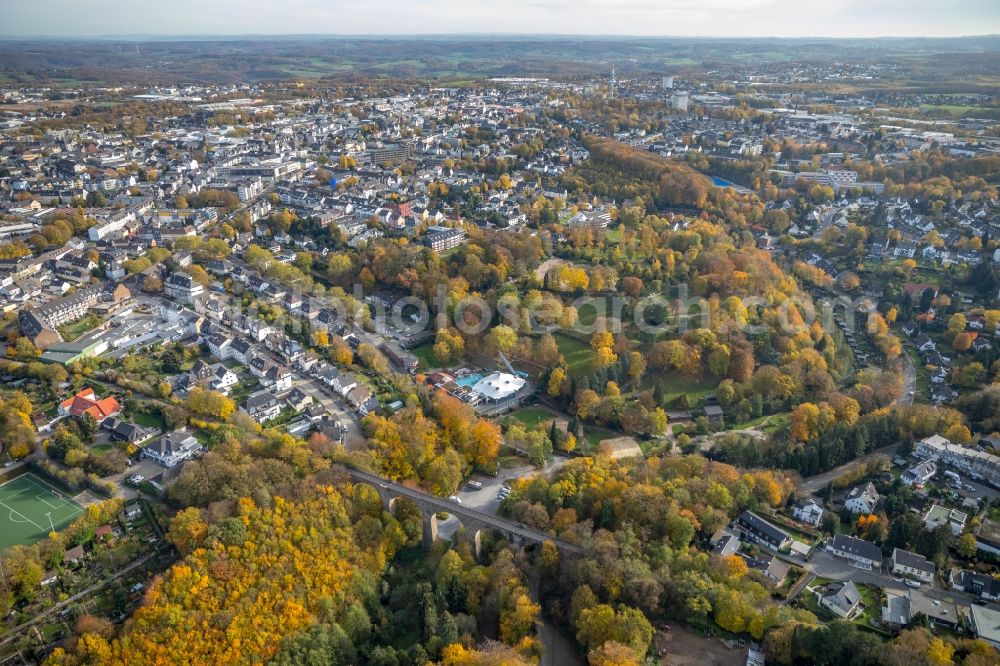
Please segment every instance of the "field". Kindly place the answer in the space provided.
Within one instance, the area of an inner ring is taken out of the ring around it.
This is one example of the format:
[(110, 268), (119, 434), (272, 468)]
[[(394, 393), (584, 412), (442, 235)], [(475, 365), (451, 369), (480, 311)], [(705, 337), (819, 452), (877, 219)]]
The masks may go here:
[(73, 341), (100, 325), (104, 321), (96, 315), (88, 315), (79, 321), (61, 326), (57, 329), (63, 338), (68, 341)]
[(440, 366), (436, 359), (433, 352), (433, 343), (426, 343), (410, 350), (419, 360), (419, 370), (428, 370)]
[(520, 421), (529, 428), (536, 428), (540, 423), (548, 427), (553, 419), (565, 418), (545, 407), (537, 406), (531, 407), (524, 407), (513, 412), (509, 415)]
[(582, 376), (586, 375), (590, 372), (593, 356), (593, 351), (586, 343), (564, 334), (556, 333), (554, 336), (558, 349), (564, 358), (569, 368), (571, 374), (575, 376)]
[(65, 527), (76, 518), (83, 513), (83, 508), (65, 495), (57, 491), (33, 474), (26, 474), (0, 485), (0, 549), (5, 549), (17, 544), (29, 544), (44, 538), (53, 528), (57, 531)]
[(692, 377), (673, 372), (663, 373), (651, 372), (642, 380), (640, 387), (647, 390), (655, 388), (660, 383), (665, 402), (669, 406), (673, 400), (682, 394), (687, 394), (691, 407), (696, 407), (707, 394), (714, 392), (719, 383), (720, 379), (712, 376)]

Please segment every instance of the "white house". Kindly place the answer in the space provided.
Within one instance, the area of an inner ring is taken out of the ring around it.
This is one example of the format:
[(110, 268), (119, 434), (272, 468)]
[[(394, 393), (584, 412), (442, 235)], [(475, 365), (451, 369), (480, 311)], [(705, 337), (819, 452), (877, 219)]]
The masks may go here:
[(932, 530), (941, 525), (947, 525), (954, 536), (960, 535), (964, 529), (968, 517), (966, 513), (954, 509), (950, 509), (942, 505), (933, 504), (926, 513), (923, 519), (924, 525), (928, 530)]
[(226, 394), (231, 386), (237, 384), (239, 380), (237, 375), (231, 370), (220, 364), (214, 371), (211, 385), (212, 389)]
[(214, 334), (209, 336), (206, 341), (212, 355), (221, 360), (226, 360), (232, 356), (231, 347), (233, 343), (232, 338), (221, 334)]
[(935, 565), (924, 557), (918, 554), (895, 547), (892, 554), (892, 572), (894, 576), (913, 579), (928, 583), (932, 581), (935, 573)]
[(851, 512), (857, 514), (873, 514), (879, 501), (880, 497), (872, 481), (865, 484), (857, 486), (852, 489), (845, 501), (845, 508)]
[(243, 410), (257, 421), (261, 423), (272, 420), (278, 417), (281, 411), (281, 402), (271, 391), (265, 390), (260, 390), (248, 396), (243, 406)]
[(185, 429), (180, 429), (164, 435), (148, 446), (143, 449), (143, 455), (154, 460), (165, 467), (173, 467), (179, 463), (192, 457), (201, 447), (197, 439)]
[(868, 570), (881, 566), (882, 557), (880, 549), (873, 543), (848, 535), (838, 534), (827, 548), (834, 555), (848, 561), (854, 566)]
[(830, 583), (820, 594), (819, 602), (822, 607), (830, 611), (839, 618), (850, 619), (860, 610), (862, 597), (853, 581), (849, 580), (845, 582)]
[(900, 481), (910, 487), (922, 485), (931, 479), (937, 473), (937, 466), (932, 460), (926, 460), (907, 470), (900, 476)]
[(355, 388), (359, 385), (353, 373), (345, 373), (343, 374), (339, 374), (332, 379), (331, 385), (333, 389), (345, 397)]
[(272, 365), (267, 371), (264, 378), (265, 383), (271, 385), (273, 390), (277, 392), (284, 392), (290, 390), (292, 386), (292, 373), (290, 369), (284, 366)]
[(811, 499), (803, 499), (796, 503), (792, 512), (795, 519), (807, 524), (814, 526), (818, 526), (823, 516), (824, 510), (818, 503)]

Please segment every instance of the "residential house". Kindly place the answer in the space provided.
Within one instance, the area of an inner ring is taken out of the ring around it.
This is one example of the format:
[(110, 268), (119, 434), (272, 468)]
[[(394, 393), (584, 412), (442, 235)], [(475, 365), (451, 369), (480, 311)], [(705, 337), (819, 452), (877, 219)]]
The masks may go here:
[(380, 406), (378, 400), (375, 396), (371, 396), (358, 407), (358, 412), (361, 417), (366, 416), (371, 413), (377, 412)]
[(880, 499), (880, 497), (873, 483), (868, 481), (866, 484), (860, 485), (853, 488), (845, 500), (845, 508), (849, 511), (856, 514), (873, 514)]
[(937, 473), (937, 465), (932, 461), (928, 460), (917, 464), (904, 472), (900, 477), (900, 481), (909, 487), (920, 486), (930, 480)]
[(297, 412), (301, 412), (314, 402), (312, 396), (304, 392), (300, 388), (296, 387), (291, 390), (285, 398), (285, 400), (289, 407)]
[(358, 409), (372, 396), (366, 387), (360, 386), (356, 386), (347, 393), (346, 397), (354, 409)]
[(954, 537), (960, 535), (964, 529), (968, 517), (966, 513), (937, 504), (932, 504), (922, 519), (927, 530), (933, 530), (942, 525), (947, 525)]
[(108, 431), (112, 440), (133, 444), (137, 444), (147, 439), (150, 435), (149, 431), (140, 426), (117, 419), (118, 418), (109, 417), (101, 424), (101, 428)]
[(275, 392), (282, 392), (290, 390), (292, 385), (292, 373), (290, 369), (285, 366), (273, 365), (266, 371), (263, 381), (267, 384), (270, 385)]
[(242, 338), (238, 338), (231, 343), (230, 350), (231, 358), (243, 365), (247, 365), (248, 361), (248, 355), (250, 355), (252, 351), (252, 346), (250, 342)]
[(930, 337), (925, 334), (919, 334), (916, 338), (914, 343), (919, 352), (925, 352), (936, 351), (936, 344)]
[(1000, 602), (1000, 579), (982, 573), (956, 569), (951, 572), (950, 581), (951, 588), (977, 596), (982, 601)]
[(970, 613), (970, 628), (976, 637), (990, 644), (995, 648), (1000, 649), (1000, 611), (974, 604), (969, 607)]
[(849, 535), (837, 534), (827, 548), (832, 554), (848, 561), (854, 566), (869, 570), (880, 567), (882, 560), (881, 550), (873, 543)]
[(207, 345), (211, 354), (220, 360), (226, 360), (232, 356), (231, 348), (234, 341), (231, 337), (220, 333), (216, 333), (209, 336), (206, 340)]
[(718, 538), (714, 538), (711, 543), (713, 554), (723, 557), (735, 554), (739, 552), (740, 544), (739, 538), (734, 534), (727, 532), (723, 532)]
[(197, 299), (205, 293), (204, 286), (185, 273), (173, 273), (167, 279), (163, 281), (163, 286), (165, 295), (179, 302), (189, 304), (195, 303)]
[(745, 561), (749, 569), (760, 572), (776, 586), (780, 586), (788, 575), (791, 565), (771, 554), (763, 553), (756, 557), (752, 557), (741, 553), (739, 556)]
[(347, 373), (339, 374), (331, 380), (331, 387), (342, 396), (346, 397), (350, 392), (358, 386), (357, 380), (353, 373)]
[(935, 565), (921, 555), (898, 548), (894, 548), (891, 559), (892, 565), (892, 572), (894, 576), (917, 580), (928, 583), (932, 581), (935, 573)]
[(215, 368), (211, 378), (211, 388), (224, 394), (228, 394), (229, 388), (237, 384), (239, 381), (237, 374), (220, 363)]
[(778, 550), (785, 548), (790, 544), (791, 538), (788, 533), (772, 524), (751, 511), (745, 511), (737, 518), (736, 526), (746, 536), (752, 540)]
[(154, 460), (165, 467), (174, 467), (179, 463), (192, 457), (201, 449), (200, 443), (187, 429), (180, 429), (164, 435), (143, 449), (143, 456)]
[(793, 508), (792, 514), (795, 519), (815, 527), (819, 525), (824, 512), (823, 508), (815, 501), (810, 498), (806, 498), (798, 501)]
[(842, 619), (852, 619), (861, 609), (862, 596), (852, 579), (847, 581), (830, 583), (819, 594), (819, 605)]
[(274, 419), (278, 417), (281, 411), (281, 402), (274, 393), (268, 390), (262, 390), (251, 394), (246, 399), (242, 409), (259, 423), (263, 423)]
[(111, 396), (99, 400), (92, 388), (86, 387), (73, 396), (61, 402), (58, 407), (58, 413), (62, 416), (72, 416), (81, 417), (87, 415), (91, 416), (96, 422), (100, 423), (105, 419), (121, 412), (121, 407), (115, 397)]

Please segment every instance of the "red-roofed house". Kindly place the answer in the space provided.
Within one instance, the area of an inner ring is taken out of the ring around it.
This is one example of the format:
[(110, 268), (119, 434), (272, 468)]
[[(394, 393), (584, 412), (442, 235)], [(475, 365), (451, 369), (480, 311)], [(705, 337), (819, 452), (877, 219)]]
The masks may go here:
[(117, 400), (112, 396), (99, 400), (91, 387), (83, 389), (75, 395), (60, 403), (58, 410), (59, 414), (65, 416), (70, 415), (79, 417), (89, 413), (98, 423), (105, 419), (120, 413), (121, 407)]

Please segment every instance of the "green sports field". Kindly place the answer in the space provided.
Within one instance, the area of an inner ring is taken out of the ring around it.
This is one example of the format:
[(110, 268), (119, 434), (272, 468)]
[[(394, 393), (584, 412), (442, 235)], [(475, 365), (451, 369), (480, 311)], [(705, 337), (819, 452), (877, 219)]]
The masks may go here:
[(32, 474), (25, 474), (0, 485), (0, 549), (5, 549), (17, 544), (29, 544), (46, 537), (50, 531), (63, 529), (84, 512), (83, 508), (71, 498), (62, 493)]

